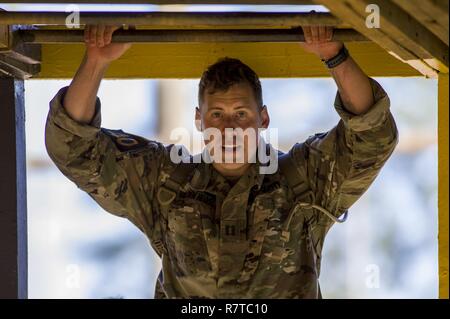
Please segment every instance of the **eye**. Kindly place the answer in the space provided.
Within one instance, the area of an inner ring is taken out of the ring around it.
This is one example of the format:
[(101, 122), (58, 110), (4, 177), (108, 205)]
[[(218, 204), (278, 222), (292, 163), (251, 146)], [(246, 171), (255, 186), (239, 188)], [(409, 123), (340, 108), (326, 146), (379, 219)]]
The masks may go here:
[(246, 114), (247, 115), (245, 111), (238, 111), (237, 113), (237, 117), (238, 119), (242, 119), (246, 118)]
[(212, 118), (217, 119), (221, 117), (221, 112), (217, 111), (213, 112), (212, 111), (211, 116)]

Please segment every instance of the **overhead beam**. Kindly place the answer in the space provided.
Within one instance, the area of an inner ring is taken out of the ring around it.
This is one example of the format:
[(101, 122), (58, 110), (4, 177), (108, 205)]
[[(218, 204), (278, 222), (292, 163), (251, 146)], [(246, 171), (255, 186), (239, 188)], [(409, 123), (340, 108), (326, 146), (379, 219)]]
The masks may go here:
[(403, 10), (390, 0), (349, 0), (354, 6), (354, 8), (358, 8), (363, 1), (362, 9), (365, 10), (366, 6), (373, 3), (377, 3), (381, 10), (381, 30), (394, 39), (402, 46), (440, 72), (447, 73), (449, 64), (449, 46), (442, 41), (423, 25), (412, 16)]
[(27, 45), (20, 41), (15, 40), (13, 36), (22, 26), (16, 26), (0, 25), (0, 75), (4, 76), (8, 76), (19, 79), (27, 79), (39, 73), (41, 56), (40, 45), (38, 44)]
[(426, 27), (442, 41), (449, 46), (449, 16), (448, 12), (449, 8), (449, 0), (392, 0), (392, 1)]
[[(425, 76), (436, 78), (437, 74), (436, 70), (444, 72), (448, 72), (448, 46), (447, 46), (423, 26), (392, 3), (385, 0), (344, 0), (340, 1), (328, 0), (313, 0), (318, 4), (324, 5), (337, 17), (349, 24), (356, 30), (379, 45), (394, 56), (413, 67)], [(377, 4), (380, 9), (380, 28), (368, 28), (366, 25), (366, 18), (368, 14), (365, 10), (369, 4)]]
[[(300, 77), (329, 77), (330, 75), (327, 69), (317, 57), (304, 51), (298, 43), (167, 43), (163, 45), (156, 43), (135, 44), (118, 60), (111, 64), (105, 76), (111, 79), (185, 78), (199, 78), (206, 67), (215, 62), (218, 58), (226, 56), (238, 58), (252, 67), (261, 77), (285, 78)], [(367, 74), (371, 76), (420, 76), (420, 73), (406, 64), (400, 62), (377, 45), (371, 42), (349, 42), (347, 46), (352, 56)], [(49, 79), (72, 78), (81, 62), (85, 49), (84, 44), (42, 44), (42, 69), (37, 78)]]
[(13, 51), (9, 52), (0, 53), (0, 74), (4, 76), (9, 76), (15, 78), (24, 80), (30, 78), (35, 75), (39, 73), (40, 69), (40, 64), (30, 60), (29, 58), (18, 53)]
[[(174, 26), (181, 28), (223, 27), (232, 26), (237, 26), (246, 27), (251, 26), (259, 28), (264, 27), (282, 27), (286, 28), (304, 25), (328, 25), (337, 27), (341, 25), (340, 21), (329, 13), (317, 13), (313, 14), (300, 12), (296, 13), (284, 12), (285, 13), (275, 12), (80, 12), (80, 25), (91, 24), (109, 24), (114, 25), (118, 24), (135, 25), (157, 26), (161, 27)], [(0, 20), (2, 24), (41, 25), (66, 25), (69, 12), (37, 12), (33, 11), (23, 12), (0, 11)]]
[[(5, 50), (9, 47), (10, 43), (10, 29), (8, 25), (4, 24), (0, 24), (0, 52), (1, 50)], [(4, 11), (1, 7), (0, 9), (0, 13)]]
[(8, 25), (0, 25), (0, 50), (9, 48), (8, 47), (9, 39), (9, 29)]
[[(118, 30), (113, 34), (112, 42), (120, 42), (139, 43), (156, 42), (160, 43), (173, 42), (195, 42), (199, 43), (210, 42), (216, 43), (223, 42), (304, 42), (305, 40), (303, 33), (300, 29), (279, 29), (257, 30), (248, 30), (243, 30)], [(60, 43), (84, 43), (84, 30), (21, 30), (14, 34), (18, 41), (26, 43), (37, 43), (41, 44)], [(355, 42), (368, 41), (368, 39), (353, 30), (340, 29), (335, 31), (334, 39), (347, 42)]]

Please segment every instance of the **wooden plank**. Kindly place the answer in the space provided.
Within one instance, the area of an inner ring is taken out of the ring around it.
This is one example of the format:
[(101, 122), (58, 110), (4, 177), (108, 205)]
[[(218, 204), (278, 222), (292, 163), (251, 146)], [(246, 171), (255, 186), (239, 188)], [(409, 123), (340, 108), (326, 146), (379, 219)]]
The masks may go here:
[(0, 78), (0, 145), (2, 145), (2, 155), (0, 159), (0, 192), (1, 196), (0, 207), (0, 298), (27, 298), (27, 217), (26, 192), (25, 132), (24, 89), (24, 81), (11, 78)]
[[(317, 57), (305, 52), (298, 43), (168, 43), (162, 44), (150, 43), (148, 44), (134, 44), (130, 50), (120, 59), (112, 63), (106, 74), (106, 78), (199, 78), (206, 66), (214, 62), (219, 58), (225, 56), (240, 58), (256, 70), (261, 77), (326, 77), (330, 76), (328, 71)], [(355, 59), (370, 76), (420, 76), (421, 74), (406, 64), (402, 63), (387, 53), (376, 44), (368, 42), (355, 42), (347, 44), (350, 52)], [(72, 78), (75, 73), (84, 53), (84, 45), (78, 44), (63, 45), (59, 44), (43, 44), (42, 49), (42, 61), (41, 72), (37, 78)]]
[[(179, 42), (184, 43), (188, 42), (199, 43), (240, 42), (263, 42), (268, 43), (305, 42), (303, 31), (299, 28), (294, 28), (290, 29), (267, 29), (253, 30), (245, 29), (181, 30), (117, 30), (112, 37), (112, 42), (118, 43), (169, 43)], [(84, 43), (84, 30), (65, 30), (22, 30), (14, 33), (14, 37), (25, 43), (53, 44), (58, 43)], [(340, 41), (351, 42), (369, 42), (369, 40), (352, 29), (339, 29), (334, 31), (334, 38)]]
[(440, 72), (448, 73), (449, 59), (449, 47), (413, 17), (399, 7), (390, 0), (345, 0), (352, 5), (355, 10), (364, 10), (369, 5), (375, 3), (380, 7), (381, 13), (381, 26), (380, 30), (386, 35), (394, 39), (397, 43), (411, 52), (416, 56), (421, 59)]
[(449, 78), (448, 74), (439, 74), (438, 83), (438, 174), (439, 178), (438, 183), (438, 205), (439, 213), (438, 224), (439, 262), (439, 298), (449, 299), (449, 196), (449, 120)]
[(13, 51), (7, 51), (9, 52), (0, 53), (0, 74), (4, 76), (9, 76), (21, 79), (27, 79), (39, 73), (40, 69), (40, 63), (33, 61), (27, 57), (17, 53)]
[[(0, 24), (0, 52), (3, 50), (7, 49), (9, 46), (9, 29), (8, 25), (2, 24)], [(0, 7), (0, 12), (4, 11), (6, 11), (1, 8)]]
[(36, 44), (30, 45), (25, 45), (22, 41), (18, 41), (11, 35), (21, 29), (26, 29), (28, 26), (18, 26), (0, 25), (0, 33), (4, 30), (5, 32), (4, 36), (0, 35), (0, 75), (15, 77), (13, 78), (26, 79), (38, 74), (40, 70), (40, 60), (41, 56), (40, 45)]
[(447, 0), (430, 0), (435, 7), (442, 13), (449, 13), (449, 1)]
[(401, 8), (413, 17), (428, 29), (447, 45), (449, 45), (449, 27), (448, 0), (392, 0)]
[(9, 38), (9, 29), (7, 25), (0, 25), (0, 52), (3, 50), (8, 48)]
[[(197, 28), (228, 27), (232, 26), (236, 27), (253, 26), (258, 28), (267, 27), (285, 28), (296, 27), (307, 24), (310, 25), (321, 25), (340, 26), (340, 21), (329, 13), (287, 12), (135, 12), (131, 11), (117, 12), (107, 12), (83, 11), (80, 15), (79, 25), (94, 24), (106, 24), (143, 25), (155, 27), (168, 27), (173, 26), (185, 28)], [(65, 26), (67, 19), (68, 13), (64, 11), (60, 12), (42, 11), (38, 12), (30, 11), (0, 11), (0, 20), (4, 24), (37, 25), (60, 25)]]
[[(423, 59), (399, 43), (397, 38), (395, 38), (385, 30), (385, 25), (392, 25), (391, 21), (384, 18), (387, 14), (381, 13), (380, 16), (381, 28), (367, 28), (366, 23), (366, 18), (368, 14), (365, 10), (368, 3), (380, 3), (376, 1), (352, 0), (333, 1), (335, 0), (313, 0), (318, 4), (324, 5), (331, 11), (333, 15), (350, 24), (354, 29), (373, 41), (388, 52), (401, 61), (408, 64), (417, 70), (422, 74), (428, 77), (437, 78), (437, 71), (432, 67)], [(381, 5), (380, 10), (386, 10)]]

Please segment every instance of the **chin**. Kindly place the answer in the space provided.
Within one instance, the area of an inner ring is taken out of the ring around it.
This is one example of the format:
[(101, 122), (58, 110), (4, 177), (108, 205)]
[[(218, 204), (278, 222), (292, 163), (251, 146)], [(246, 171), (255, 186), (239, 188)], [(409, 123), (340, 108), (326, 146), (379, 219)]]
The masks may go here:
[(221, 171), (237, 171), (244, 168), (245, 167), (249, 165), (246, 163), (216, 163), (215, 166)]

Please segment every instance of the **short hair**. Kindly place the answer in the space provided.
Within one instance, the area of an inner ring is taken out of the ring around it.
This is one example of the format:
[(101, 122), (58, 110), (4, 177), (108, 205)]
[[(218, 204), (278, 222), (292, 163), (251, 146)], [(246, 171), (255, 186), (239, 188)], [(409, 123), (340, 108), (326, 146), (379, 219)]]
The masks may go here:
[(259, 107), (263, 107), (262, 88), (258, 75), (247, 65), (238, 59), (226, 57), (218, 59), (218, 61), (208, 67), (203, 73), (199, 83), (198, 100), (200, 107), (203, 102), (205, 92), (212, 94), (218, 91), (227, 91), (232, 85), (242, 83), (248, 83), (251, 87), (256, 101)]

